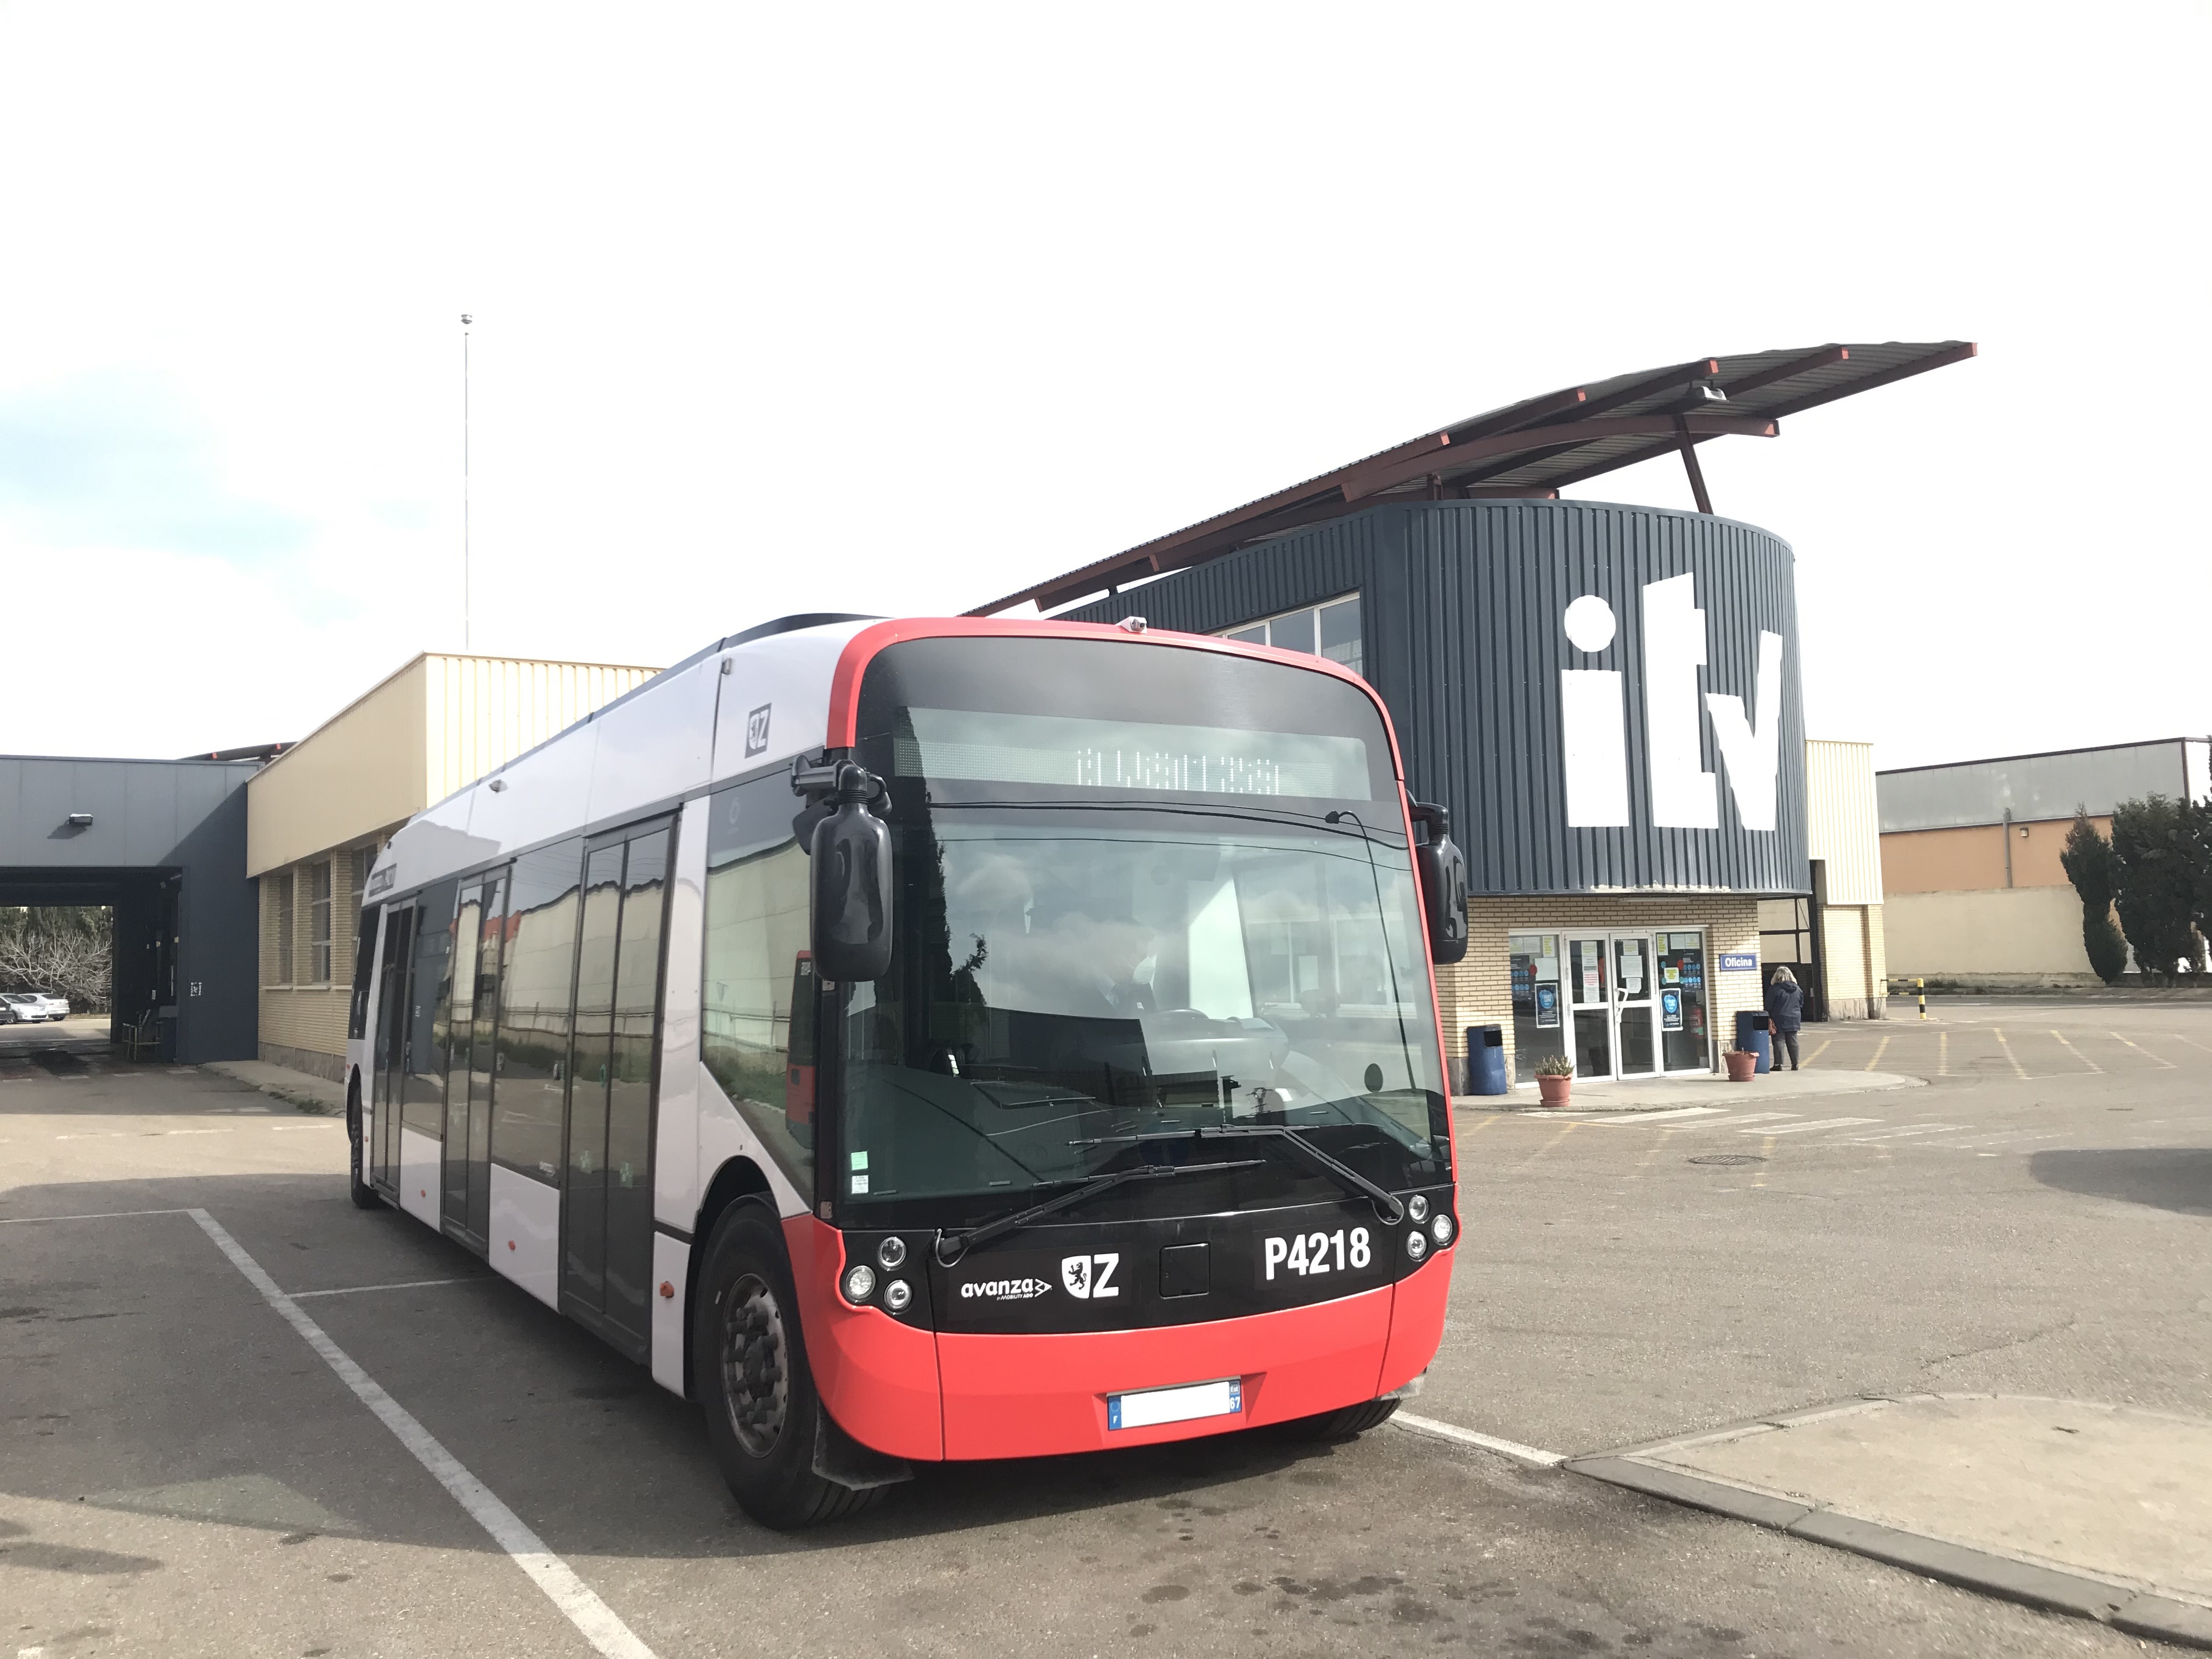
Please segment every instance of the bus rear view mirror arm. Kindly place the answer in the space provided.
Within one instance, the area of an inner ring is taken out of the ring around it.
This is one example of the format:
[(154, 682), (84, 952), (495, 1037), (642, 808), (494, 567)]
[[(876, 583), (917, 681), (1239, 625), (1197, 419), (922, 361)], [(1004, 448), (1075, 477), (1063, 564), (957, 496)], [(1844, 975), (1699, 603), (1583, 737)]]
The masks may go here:
[(888, 972), (892, 946), (891, 847), (889, 827), (869, 810), (869, 803), (884, 794), (884, 782), (856, 763), (846, 763), (836, 768), (833, 810), (813, 826), (811, 842), (812, 961), (817, 973), (823, 980), (873, 981)]
[(1416, 802), (1409, 805), (1410, 817), (1425, 830), (1425, 840), (1414, 849), (1432, 962), (1441, 964), (1456, 963), (1463, 960), (1468, 946), (1468, 878), (1464, 855), (1449, 837), (1449, 812), (1439, 805)]

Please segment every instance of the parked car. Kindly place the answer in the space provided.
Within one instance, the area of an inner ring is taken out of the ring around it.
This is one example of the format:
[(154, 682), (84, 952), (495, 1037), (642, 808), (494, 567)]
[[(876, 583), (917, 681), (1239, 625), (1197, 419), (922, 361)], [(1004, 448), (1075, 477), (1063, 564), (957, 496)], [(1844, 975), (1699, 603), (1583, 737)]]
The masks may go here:
[(27, 994), (17, 993), (0, 993), (0, 1007), (7, 1010), (7, 1023), (44, 1021), (49, 1018), (44, 1000)]
[(34, 990), (27, 994), (43, 1002), (50, 1019), (58, 1021), (65, 1019), (72, 1011), (66, 997), (49, 991)]

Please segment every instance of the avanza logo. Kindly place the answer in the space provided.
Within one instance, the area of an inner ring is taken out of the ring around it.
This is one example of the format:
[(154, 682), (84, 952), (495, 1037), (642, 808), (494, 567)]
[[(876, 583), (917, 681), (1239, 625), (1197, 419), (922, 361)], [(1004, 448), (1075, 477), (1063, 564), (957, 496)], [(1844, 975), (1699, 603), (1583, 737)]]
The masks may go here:
[[(1659, 828), (1717, 829), (1720, 820), (1716, 778), (1702, 766), (1703, 720), (1709, 714), (1743, 829), (1771, 832), (1776, 829), (1784, 636), (1759, 632), (1751, 720), (1740, 696), (1707, 691), (1699, 708), (1698, 675), (1708, 660), (1704, 611), (1696, 606), (1693, 575), (1686, 574), (1642, 586), (1644, 712), (1651, 822)], [(1559, 674), (1567, 823), (1572, 827), (1626, 827), (1630, 822), (1624, 674), (1618, 669), (1566, 668)], [(1580, 652), (1595, 656), (1613, 644), (1617, 623), (1612, 606), (1598, 594), (1583, 594), (1566, 607), (1563, 620), (1569, 641)]]
[(1048, 1282), (1031, 1277), (1018, 1279), (970, 1282), (961, 1285), (959, 1294), (964, 1299), (988, 1299), (996, 1301), (1024, 1300), (1048, 1294), (1053, 1287)]

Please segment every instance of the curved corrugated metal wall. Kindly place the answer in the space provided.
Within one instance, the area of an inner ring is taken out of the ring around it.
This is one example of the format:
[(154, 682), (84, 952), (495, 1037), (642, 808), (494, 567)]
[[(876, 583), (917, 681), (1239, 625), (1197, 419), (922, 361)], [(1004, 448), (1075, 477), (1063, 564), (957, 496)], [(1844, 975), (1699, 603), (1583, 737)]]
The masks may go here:
[[(1208, 633), (1356, 591), (1361, 597), (1366, 674), (1391, 710), (1415, 793), (1449, 805), (1477, 893), (1497, 894), (1709, 889), (1763, 893), (1804, 892), (1808, 884), (1804, 750), (1792, 552), (1783, 540), (1754, 527), (1705, 515), (1580, 501), (1448, 501), (1379, 507), (1261, 544), (1064, 614), (1073, 619), (1109, 622), (1135, 611), (1160, 627)], [(1705, 769), (1715, 774), (1721, 826), (1713, 830), (1665, 829), (1651, 823), (1641, 649), (1643, 588), (1689, 573), (1707, 637), (1700, 690), (1738, 695), (1752, 708), (1759, 631), (1783, 637), (1777, 828), (1769, 832), (1743, 829), (1708, 720), (1700, 719)], [(1625, 676), (1631, 826), (1575, 829), (1567, 823), (1559, 721), (1559, 672), (1565, 667), (1618, 668)], [(1567, 604), (1586, 592), (1605, 598), (1620, 623), (1613, 645), (1600, 654), (1574, 650), (1560, 623)]]

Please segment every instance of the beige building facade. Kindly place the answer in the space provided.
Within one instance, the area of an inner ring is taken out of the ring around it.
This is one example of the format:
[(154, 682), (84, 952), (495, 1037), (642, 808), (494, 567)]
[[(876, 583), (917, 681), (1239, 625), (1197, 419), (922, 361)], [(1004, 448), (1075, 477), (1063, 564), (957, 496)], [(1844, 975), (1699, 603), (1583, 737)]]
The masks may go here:
[(341, 1081), (363, 890), (377, 851), (408, 818), (641, 684), (655, 668), (423, 653), (265, 766), (247, 785), (247, 865), (258, 885), (260, 917), (259, 1057)]

